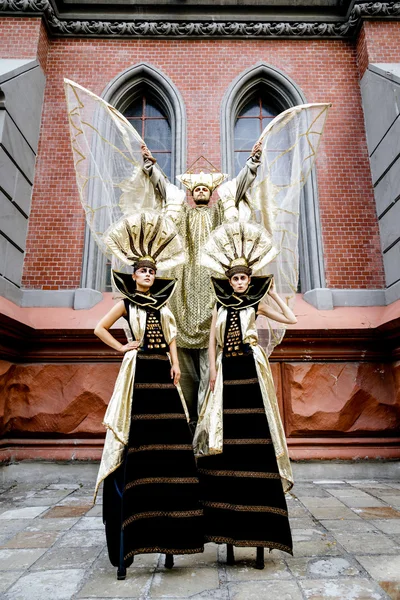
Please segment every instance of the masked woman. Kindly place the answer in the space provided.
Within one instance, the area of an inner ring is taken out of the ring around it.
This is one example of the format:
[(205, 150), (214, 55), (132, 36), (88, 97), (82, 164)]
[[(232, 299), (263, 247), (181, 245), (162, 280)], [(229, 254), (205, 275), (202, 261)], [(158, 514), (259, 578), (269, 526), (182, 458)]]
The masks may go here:
[(202, 264), (217, 272), (225, 275), (226, 279), (212, 279), (216, 300), (211, 327), (209, 348), (210, 368), (210, 387), (196, 430), (194, 444), (197, 455), (205, 522), (205, 542), (228, 543), (228, 562), (234, 562), (232, 546), (257, 547), (257, 568), (264, 568), (264, 547), (276, 548), (292, 554), (292, 541), (284, 492), (293, 486), (292, 474), (272, 376), (267, 357), (258, 343), (256, 317), (260, 314), (281, 323), (296, 323), (296, 317), (275, 292), (272, 276), (252, 277), (253, 273), (273, 259), (276, 253), (268, 232), (256, 225), (237, 222), (223, 225), (213, 232), (203, 250)]
[[(127, 265), (133, 266), (133, 275), (113, 271), (113, 282), (123, 297), (97, 325), (95, 333), (103, 342), (125, 355), (104, 420), (107, 432), (96, 488), (104, 480), (103, 513), (110, 561), (118, 570), (117, 577), (124, 580), (127, 566), (132, 563), (134, 555), (145, 553), (166, 553), (166, 567), (172, 567), (174, 554), (203, 552), (202, 523), (202, 512), (199, 502), (199, 488), (186, 407), (179, 385), (180, 372), (175, 341), (176, 329), (174, 317), (166, 304), (174, 291), (176, 280), (155, 277), (157, 268), (170, 269), (185, 260), (180, 239), (170, 221), (150, 210), (129, 216), (114, 225), (105, 238), (105, 242), (115, 257)], [(126, 318), (132, 341), (122, 344), (110, 334), (110, 327), (121, 317)]]

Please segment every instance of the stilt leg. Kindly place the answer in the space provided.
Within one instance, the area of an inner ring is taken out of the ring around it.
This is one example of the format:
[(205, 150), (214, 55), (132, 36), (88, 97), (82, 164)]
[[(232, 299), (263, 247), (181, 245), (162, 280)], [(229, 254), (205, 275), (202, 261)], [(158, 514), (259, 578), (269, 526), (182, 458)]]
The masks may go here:
[(232, 544), (228, 544), (226, 545), (227, 555), (227, 565), (234, 565), (235, 563), (234, 549)]
[(174, 565), (174, 555), (172, 554), (166, 554), (165, 559), (165, 568), (170, 569), (172, 569)]
[(117, 580), (125, 580), (126, 576), (126, 567), (124, 566), (119, 566), (117, 570)]
[(264, 547), (257, 547), (256, 563), (255, 568), (260, 570), (264, 569), (265, 565), (264, 558)]
[(124, 545), (123, 530), (121, 527), (120, 538), (120, 550), (119, 565), (117, 571), (117, 580), (125, 580), (126, 576), (126, 565), (124, 559)]

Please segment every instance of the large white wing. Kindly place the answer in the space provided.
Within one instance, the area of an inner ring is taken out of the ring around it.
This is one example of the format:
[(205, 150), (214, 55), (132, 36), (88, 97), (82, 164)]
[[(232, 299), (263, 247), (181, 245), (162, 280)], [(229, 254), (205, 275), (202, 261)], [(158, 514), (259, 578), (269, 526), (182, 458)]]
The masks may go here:
[(103, 234), (124, 215), (128, 215), (135, 211), (142, 209), (159, 207), (159, 201), (155, 194), (154, 188), (149, 179), (142, 169), (141, 147), (144, 143), (140, 136), (126, 118), (113, 107), (95, 94), (70, 80), (64, 79), (65, 92), (67, 100), (71, 142), (78, 189), (80, 198), (90, 230), (101, 251), (106, 254), (110, 253), (103, 239)]
[[(298, 285), (299, 272), (298, 261), (298, 228), (301, 191), (307, 180), (314, 165), (330, 104), (319, 103), (295, 106), (278, 115), (265, 129), (260, 138), (262, 145), (261, 163), (254, 183), (248, 193), (250, 197), (255, 220), (262, 223), (273, 238), (273, 242), (278, 251), (276, 258), (264, 269), (264, 273), (273, 274), (277, 291), (288, 305), (293, 305)], [(275, 346), (281, 342), (285, 332), (284, 325), (268, 320), (268, 339), (266, 351), (269, 355)]]

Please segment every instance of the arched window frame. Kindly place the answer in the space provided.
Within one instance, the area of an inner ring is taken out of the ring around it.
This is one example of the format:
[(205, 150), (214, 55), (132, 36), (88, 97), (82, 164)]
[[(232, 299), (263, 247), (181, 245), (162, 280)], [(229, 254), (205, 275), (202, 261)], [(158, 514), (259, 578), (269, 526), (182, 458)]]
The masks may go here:
[[(296, 105), (308, 103), (305, 96), (295, 82), (279, 69), (265, 63), (258, 63), (240, 74), (232, 83), (226, 92), (221, 105), (221, 160), (223, 171), (233, 176), (234, 172), (234, 127), (237, 116), (256, 90), (263, 88), (282, 111)], [(299, 245), (301, 292), (304, 293), (312, 289), (325, 287), (325, 280), (317, 182), (314, 168), (302, 192), (300, 213), (299, 236)]]
[[(186, 164), (186, 111), (182, 96), (169, 78), (154, 66), (146, 63), (140, 63), (125, 70), (113, 79), (102, 92), (101, 97), (123, 113), (128, 107), (145, 90), (159, 102), (168, 117), (171, 126), (172, 142), (171, 181), (180, 173), (184, 172)], [(88, 227), (86, 227), (81, 282), (81, 287), (104, 291), (106, 274), (106, 260), (104, 256), (98, 249), (91, 235)], [(97, 202), (95, 197), (92, 202)]]

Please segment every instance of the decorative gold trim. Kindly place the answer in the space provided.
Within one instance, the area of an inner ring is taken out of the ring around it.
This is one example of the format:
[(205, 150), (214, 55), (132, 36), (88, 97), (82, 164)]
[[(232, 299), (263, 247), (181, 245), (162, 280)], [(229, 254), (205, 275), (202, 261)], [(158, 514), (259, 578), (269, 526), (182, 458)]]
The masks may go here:
[(246, 471), (224, 470), (215, 470), (198, 468), (198, 472), (204, 475), (216, 476), (239, 477), (274, 479), (280, 479), (279, 473), (256, 472), (252, 471)]
[(223, 384), (226, 385), (243, 385), (254, 384), (258, 384), (259, 382), (257, 377), (253, 378), (245, 379), (227, 380), (224, 380)]
[(132, 556), (140, 554), (157, 553), (178, 555), (187, 554), (191, 554), (200, 553), (204, 552), (204, 546), (198, 548), (192, 549), (194, 548), (188, 549), (173, 549), (160, 547), (156, 547), (142, 548), (133, 550), (123, 557), (125, 561)]
[(133, 487), (138, 485), (157, 484), (198, 484), (198, 478), (192, 477), (150, 477), (148, 478), (142, 478), (128, 483), (125, 487), (125, 491)]
[(227, 503), (211, 502), (207, 502), (203, 501), (203, 506), (212, 508), (228, 510), (243, 512), (269, 512), (280, 515), (286, 517), (288, 516), (288, 512), (286, 510), (274, 507), (252, 505), (248, 506), (244, 505), (239, 505)]
[(179, 511), (151, 511), (140, 513), (133, 515), (124, 521), (121, 528), (124, 528), (133, 522), (142, 519), (156, 518), (160, 517), (171, 518), (186, 518), (199, 517), (203, 516), (203, 512), (200, 508), (199, 510)]
[(172, 383), (134, 383), (134, 389), (176, 389), (176, 386)]
[(129, 448), (128, 454), (136, 452), (147, 451), (192, 451), (192, 445), (173, 445), (161, 444), (157, 445), (156, 443), (152, 445), (141, 445), (143, 446)]
[(224, 414), (265, 414), (265, 409), (263, 408), (237, 408), (235, 409), (225, 409), (223, 410)]
[(269, 438), (261, 439), (263, 438), (255, 439), (257, 438), (251, 439), (241, 438), (243, 439), (224, 439), (223, 443), (225, 444), (223, 445), (245, 445), (247, 444), (251, 445), (264, 444), (264, 445), (268, 444), (272, 444), (272, 440)]
[(213, 536), (205, 535), (204, 538), (206, 542), (223, 543), (231, 544), (238, 547), (266, 547), (272, 549), (277, 549), (288, 553), (293, 556), (292, 548), (288, 546), (278, 543), (269, 541), (253, 540), (235, 540), (234, 538), (219, 536)]
[(155, 360), (155, 359), (159, 360), (168, 361), (169, 360), (167, 354), (148, 354), (144, 352), (138, 352), (137, 358), (141, 360)]
[(169, 419), (182, 419), (186, 420), (186, 416), (184, 414), (178, 413), (157, 413), (155, 414), (136, 414), (132, 415), (131, 420), (148, 420)]

